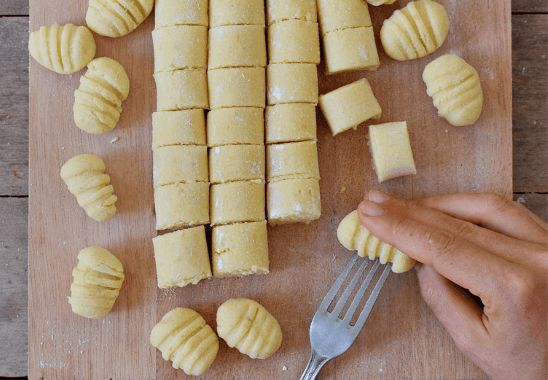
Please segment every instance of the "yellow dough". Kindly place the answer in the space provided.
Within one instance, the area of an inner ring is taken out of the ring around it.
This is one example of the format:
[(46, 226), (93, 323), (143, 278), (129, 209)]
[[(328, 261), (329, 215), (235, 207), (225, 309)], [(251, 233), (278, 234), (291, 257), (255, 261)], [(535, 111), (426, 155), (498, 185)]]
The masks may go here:
[(339, 88), (329, 93), (320, 96), (320, 106), (334, 136), (350, 129), (355, 129), (362, 123), (370, 119), (380, 119), (382, 112), (381, 107), (375, 97), (368, 81), (365, 78)]
[(273, 105), (287, 103), (306, 103), (317, 104), (318, 100), (318, 82), (317, 69), (315, 64), (269, 64), (267, 70), (268, 70), (267, 79), (267, 91), (268, 105)]
[(170, 71), (181, 69), (203, 68), (207, 67), (208, 34), (206, 26), (194, 26), (178, 25), (176, 26), (168, 27), (157, 29), (152, 32), (154, 51), (154, 58), (155, 72)]
[(76, 126), (86, 132), (94, 134), (99, 134), (110, 131), (116, 126), (119, 120), (122, 109), (122, 102), (128, 97), (129, 93), (130, 83), (127, 74), (121, 64), (110, 58), (103, 57), (95, 59), (89, 63), (87, 72), (80, 79), (80, 84), (78, 89), (74, 93), (75, 101), (73, 107), (74, 119)]
[(158, 148), (153, 152), (153, 177), (154, 187), (177, 183), (208, 182), (208, 155), (206, 146), (180, 146), (175, 145)]
[(448, 120), (449, 123), (455, 126), (466, 126), (474, 124), (479, 118), (482, 112), (483, 107), (484, 97), (479, 75), (476, 69), (470, 65), (463, 59), (455, 55), (443, 55), (427, 65), (423, 73), (423, 79), (427, 87), (427, 94), (432, 97), (435, 106), (438, 110), (438, 114)]
[(226, 68), (207, 71), (209, 72), (207, 78), (208, 82), (210, 107), (212, 110), (220, 108), (237, 107), (252, 107), (265, 108), (265, 68), (259, 67), (254, 68)]
[(157, 90), (157, 111), (168, 111), (199, 108), (200, 109), (208, 109), (208, 99), (206, 69), (189, 69), (187, 70), (181, 70), (166, 72), (154, 73)]
[(118, 296), (124, 280), (124, 272), (122, 263), (109, 251), (100, 247), (93, 246), (81, 250), (78, 255), (78, 263), (72, 273), (73, 279), (70, 290), (72, 294), (68, 297), (68, 301), (71, 306), (73, 313), (88, 318), (100, 318), (108, 314), (112, 308)]
[(94, 57), (96, 52), (96, 44), (92, 33), (87, 27), (70, 24), (61, 25), (57, 24), (43, 26), (38, 30), (30, 33), (29, 40), (29, 51), (31, 56), (41, 65), (48, 69), (60, 74), (70, 74), (78, 71), (85, 67)]
[(210, 183), (220, 183), (244, 180), (265, 180), (265, 149), (264, 145), (227, 145), (212, 148), (209, 152), (209, 161)]
[(317, 22), (317, 17), (316, 0), (267, 0), (267, 8), (268, 26), (277, 22), (289, 20), (298, 20), (310, 22)]
[(264, 144), (264, 114), (262, 108), (240, 107), (241, 108), (226, 108), (210, 111), (207, 116), (207, 138), (209, 147), (213, 147), (227, 145), (235, 145), (242, 144), (259, 145)]
[(444, 42), (447, 36), (449, 28), (449, 17), (444, 7), (440, 4), (431, 0), (417, 0), (409, 3), (403, 8), (394, 12), (392, 16), (384, 21), (380, 34), (382, 44), (387, 55), (395, 60), (404, 61), (423, 57), (436, 51)]
[(367, 0), (367, 1), (369, 4), (374, 6), (387, 5), (393, 4), (393, 3), (398, 0)]
[(158, 112), (153, 112), (152, 117), (153, 132), (152, 135), (152, 146), (153, 150), (163, 146), (180, 145), (206, 145), (206, 132), (204, 111), (200, 109), (192, 110), (170, 111)]
[(370, 233), (366, 228), (361, 225), (357, 211), (355, 210), (346, 216), (340, 223), (337, 230), (337, 236), (340, 243), (347, 249), (353, 251), (357, 251), (359, 256), (363, 257), (367, 257), (371, 260), (379, 259), (381, 264), (392, 263), (392, 271), (396, 273), (402, 273), (408, 271), (413, 268), (415, 261), (411, 259), (406, 255), (397, 249), (390, 245), (381, 241)]
[(316, 179), (289, 179), (281, 181), (269, 182), (267, 188), (267, 206), (269, 224), (308, 223), (321, 217), (321, 205), (319, 181)]
[(210, 70), (213, 69), (231, 67), (266, 67), (266, 45), (264, 27), (256, 25), (229, 25), (216, 27), (209, 30), (209, 55), (208, 66)]
[(394, 122), (377, 125), (373, 125), (369, 126), (369, 144), (375, 168), (379, 182), (383, 182), (395, 178), (408, 175), (413, 175), (417, 173), (412, 151), (406, 122)]
[(211, 225), (219, 225), (235, 223), (261, 221), (265, 219), (265, 185), (263, 181), (257, 180), (251, 181), (241, 181), (226, 183), (212, 185), (210, 191)]
[(269, 272), (268, 244), (266, 223), (263, 218), (261, 222), (241, 223), (214, 227), (212, 231), (212, 264), (214, 276), (219, 277), (227, 277), (242, 276), (254, 274), (265, 274)]
[(315, 141), (306, 141), (304, 142), (295, 142), (271, 145), (267, 146), (267, 177), (269, 181), (276, 181), (295, 178), (318, 179), (320, 178), (318, 163), (317, 145)]
[(155, 0), (155, 28), (157, 29), (168, 26), (181, 25), (189, 25), (208, 26), (208, 0)]
[(268, 38), (269, 60), (270, 64), (279, 63), (307, 63), (320, 64), (320, 48), (318, 24), (310, 22), (296, 20), (280, 21), (268, 27)]
[(105, 165), (102, 159), (96, 155), (88, 154), (81, 154), (69, 159), (61, 168), (60, 174), (71, 193), (75, 196), (78, 203), (85, 211), (88, 216), (97, 221), (105, 221), (110, 219), (116, 214), (116, 205), (117, 197), (114, 193), (114, 189), (110, 182), (110, 176), (105, 173)]
[(376, 70), (380, 65), (380, 63), (372, 27), (362, 27), (358, 28), (353, 28), (330, 32), (323, 39), (327, 73), (332, 74), (349, 71), (366, 70)]
[(158, 287), (163, 289), (175, 287), (184, 287), (190, 284), (195, 284), (204, 279), (211, 277), (211, 272), (209, 256), (204, 225), (192, 228), (181, 230), (158, 236), (153, 238), (154, 252), (156, 267)]
[(361, 27), (367, 27), (372, 25), (367, 3), (363, 0), (318, 0), (318, 7), (319, 17), (322, 35), (338, 30)]
[(174, 369), (182, 369), (187, 375), (200, 376), (208, 369), (216, 358), (219, 347), (219, 341), (214, 331), (205, 321), (202, 316), (192, 309), (182, 308), (175, 308), (166, 314), (153, 328), (150, 335), (150, 343), (161, 352), (164, 360), (170, 360)]
[(206, 182), (197, 182), (195, 183), (180, 183), (157, 187), (154, 191), (154, 196), (156, 216), (156, 230), (162, 230), (188, 227), (209, 224), (209, 184)]
[(210, 0), (210, 12), (209, 10), (210, 24), (210, 28), (226, 25), (265, 25), (265, 17), (264, 0)]
[(231, 347), (237, 348), (241, 353), (245, 354), (254, 359), (265, 359), (273, 355), (280, 348), (282, 341), (282, 332), (279, 324), (275, 318), (260, 304), (250, 299), (241, 298), (239, 299), (230, 299), (223, 303), (218, 309), (216, 318), (218, 335)]
[(135, 30), (150, 14), (154, 5), (154, 0), (89, 0), (89, 3), (86, 15), (86, 22), (89, 28), (98, 34), (113, 38), (125, 36)]
[(298, 103), (280, 104), (267, 107), (265, 114), (266, 144), (272, 144), (312, 140), (317, 140), (316, 108), (314, 104)]

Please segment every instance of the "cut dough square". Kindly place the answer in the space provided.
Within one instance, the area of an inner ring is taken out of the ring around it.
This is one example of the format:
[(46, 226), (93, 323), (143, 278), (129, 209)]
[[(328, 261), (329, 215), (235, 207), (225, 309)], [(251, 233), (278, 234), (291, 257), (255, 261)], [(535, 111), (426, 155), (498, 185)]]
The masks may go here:
[(380, 63), (372, 27), (346, 29), (329, 33), (323, 38), (327, 73), (332, 74), (349, 71), (366, 70), (375, 70), (379, 67)]
[(154, 191), (154, 195), (156, 218), (156, 230), (162, 230), (188, 227), (209, 224), (209, 184), (204, 182), (185, 184), (181, 183), (157, 187)]
[(247, 107), (243, 108), (226, 108), (210, 111), (207, 116), (207, 138), (209, 147), (244, 144), (259, 145), (264, 144), (264, 110), (261, 108), (254, 108)]
[(319, 181), (316, 179), (290, 179), (288, 180), (270, 182), (267, 187), (267, 208), (269, 224), (308, 223), (321, 217), (321, 203)]
[(209, 152), (209, 160), (210, 182), (214, 184), (236, 181), (249, 180), (265, 180), (265, 145), (226, 145), (212, 148)]
[(214, 27), (226, 25), (265, 25), (265, 17), (264, 0), (210, 0), (210, 9), (209, 13), (210, 19), (210, 27)]
[(169, 111), (187, 109), (208, 109), (208, 103), (207, 82), (205, 69), (187, 69), (168, 72), (162, 72), (154, 74), (157, 90), (157, 111)]
[(210, 70), (212, 69), (232, 67), (265, 67), (267, 62), (266, 44), (264, 27), (256, 25), (230, 25), (217, 27), (209, 29), (209, 56), (208, 65)]
[(277, 22), (289, 20), (298, 20), (310, 22), (317, 22), (317, 15), (316, 0), (267, 0), (267, 8), (268, 26)]
[(153, 151), (153, 177), (154, 187), (177, 183), (208, 182), (208, 155), (206, 146), (187, 146), (168, 146), (159, 148)]
[(227, 68), (212, 70), (208, 71), (208, 76), (207, 78), (209, 86), (210, 106), (212, 110), (220, 108), (237, 107), (252, 107), (265, 108), (265, 68), (257, 67), (255, 68)]
[(164, 289), (174, 287), (183, 287), (189, 284), (197, 284), (200, 280), (208, 278), (212, 276), (204, 226), (199, 226), (162, 235), (153, 238), (154, 254), (156, 263), (156, 267), (158, 287)]
[(210, 202), (211, 206), (211, 225), (220, 225), (244, 222), (260, 221), (265, 219), (265, 185), (263, 181), (239, 181), (230, 183), (216, 184), (211, 186)]
[(297, 103), (291, 104), (280, 104), (267, 107), (265, 114), (266, 144), (272, 144), (312, 140), (317, 140), (316, 108), (314, 104)]
[(320, 178), (318, 163), (317, 145), (315, 141), (306, 141), (304, 142), (297, 142), (269, 145), (267, 147), (267, 177), (269, 181), (276, 181), (295, 178), (318, 179)]
[(288, 103), (306, 103), (317, 104), (318, 100), (318, 78), (316, 65), (312, 64), (269, 64), (267, 70), (267, 90), (268, 104), (272, 105)]
[(318, 7), (319, 17), (322, 35), (338, 30), (370, 26), (372, 25), (367, 3), (363, 0), (318, 0)]
[(333, 135), (352, 129), (356, 129), (360, 124), (370, 119), (377, 119), (381, 117), (382, 111), (378, 102), (374, 95), (369, 82), (365, 78), (339, 88), (329, 93), (320, 96), (320, 107), (331, 129)]
[(176, 26), (168, 27), (155, 30), (152, 33), (154, 52), (154, 58), (155, 72), (170, 71), (181, 69), (196, 68), (207, 68), (208, 35), (206, 26), (194, 26), (178, 25)]
[(379, 182), (383, 182), (398, 177), (417, 174), (407, 126), (407, 122), (394, 122), (382, 124), (369, 126), (369, 143), (375, 168)]
[(160, 112), (154, 112), (152, 115), (152, 124), (153, 128), (152, 139), (152, 149), (154, 150), (162, 146), (179, 145), (206, 145), (206, 132), (204, 111), (200, 109), (193, 110), (170, 111)]
[(212, 264), (214, 276), (225, 277), (269, 273), (269, 267), (267, 229), (265, 220), (260, 222), (235, 224), (231, 225), (214, 227), (212, 233)]
[(271, 64), (276, 63), (307, 63), (320, 64), (320, 45), (318, 24), (310, 22), (295, 20), (289, 20), (276, 23), (268, 27), (268, 37), (269, 61)]
[(155, 28), (158, 29), (164, 27), (178, 25), (193, 25), (208, 26), (208, 0), (155, 0)]

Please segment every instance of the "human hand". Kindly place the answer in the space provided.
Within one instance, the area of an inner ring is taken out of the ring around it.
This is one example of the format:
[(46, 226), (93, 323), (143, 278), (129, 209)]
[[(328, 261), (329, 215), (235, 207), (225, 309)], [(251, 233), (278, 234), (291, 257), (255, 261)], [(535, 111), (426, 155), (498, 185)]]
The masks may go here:
[[(361, 223), (381, 240), (393, 245), (421, 263), (416, 269), (422, 296), (433, 312), (452, 337), (459, 349), (494, 379), (536, 380), (545, 378), (547, 331), (548, 225), (521, 205), (493, 194), (459, 194), (434, 197), (412, 202), (400, 199), (372, 190), (358, 208)], [(480, 297), (482, 305), (470, 295)]]

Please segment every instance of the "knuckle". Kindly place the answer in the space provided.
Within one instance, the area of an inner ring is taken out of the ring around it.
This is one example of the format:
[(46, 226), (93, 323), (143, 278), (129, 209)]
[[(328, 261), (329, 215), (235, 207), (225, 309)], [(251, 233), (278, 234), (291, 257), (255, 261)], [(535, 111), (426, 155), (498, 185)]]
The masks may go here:
[(439, 257), (454, 252), (457, 244), (457, 240), (455, 235), (451, 233), (444, 231), (435, 230), (427, 232), (426, 239), (428, 243), (432, 249), (434, 254)]
[(468, 237), (473, 236), (476, 232), (476, 228), (477, 228), (474, 224), (467, 222), (462, 221), (464, 222), (458, 222), (455, 227), (455, 234), (458, 236)]
[(395, 235), (396, 236), (402, 235), (411, 236), (412, 234), (409, 223), (405, 218), (404, 218), (399, 217), (394, 223), (392, 228)]
[(535, 307), (537, 296), (539, 293), (539, 285), (537, 280), (531, 274), (524, 270), (514, 270), (505, 276), (506, 277), (506, 281), (512, 302), (516, 308), (516, 312), (526, 312)]

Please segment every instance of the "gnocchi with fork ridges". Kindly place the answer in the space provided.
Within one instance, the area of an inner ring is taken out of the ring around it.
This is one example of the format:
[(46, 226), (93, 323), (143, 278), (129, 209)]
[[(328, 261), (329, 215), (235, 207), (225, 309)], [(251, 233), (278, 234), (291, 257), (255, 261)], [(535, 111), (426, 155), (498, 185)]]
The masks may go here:
[(124, 36), (130, 33), (138, 27), (150, 14), (154, 5), (154, 0), (90, 0), (86, 16), (86, 22), (89, 28), (98, 34), (105, 36), (114, 38)]

